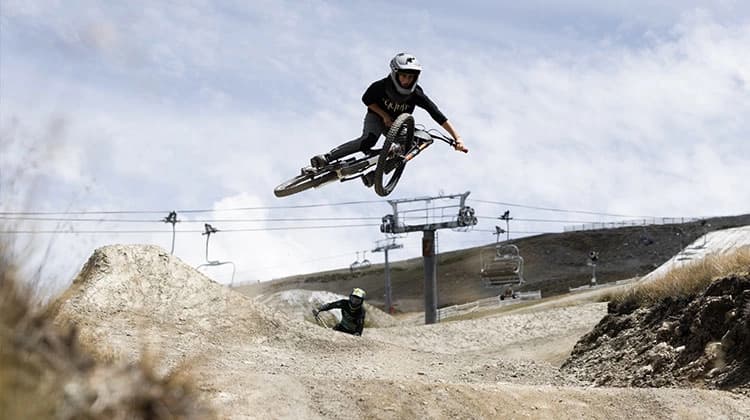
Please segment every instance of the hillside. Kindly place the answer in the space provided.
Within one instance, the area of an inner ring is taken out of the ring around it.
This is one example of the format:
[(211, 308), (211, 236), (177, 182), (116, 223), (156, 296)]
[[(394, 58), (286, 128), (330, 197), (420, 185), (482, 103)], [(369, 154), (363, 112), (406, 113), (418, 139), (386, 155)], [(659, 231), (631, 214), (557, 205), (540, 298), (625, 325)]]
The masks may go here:
[[(591, 277), (591, 268), (586, 265), (589, 252), (595, 250), (599, 252), (599, 263), (597, 267), (597, 281), (603, 283), (644, 275), (658, 267), (689, 244), (707, 232), (750, 224), (750, 215), (708, 218), (703, 222), (643, 226), (538, 235), (509, 241), (518, 247), (524, 259), (527, 284), (518, 290), (541, 290), (544, 297), (568, 292), (569, 288), (587, 284)], [(238, 291), (253, 296), (293, 289), (324, 290), (336, 293), (345, 293), (354, 286), (366, 288), (371, 304), (382, 307), (384, 292), (383, 264), (377, 264), (355, 276), (346, 269), (295, 276), (262, 283), (239, 286)], [(457, 304), (497, 295), (500, 290), (484, 288), (480, 283), (479, 276), (481, 247), (443, 253), (438, 256), (438, 307)], [(423, 310), (423, 270), (421, 257), (391, 263), (392, 290), (395, 308), (402, 312)]]

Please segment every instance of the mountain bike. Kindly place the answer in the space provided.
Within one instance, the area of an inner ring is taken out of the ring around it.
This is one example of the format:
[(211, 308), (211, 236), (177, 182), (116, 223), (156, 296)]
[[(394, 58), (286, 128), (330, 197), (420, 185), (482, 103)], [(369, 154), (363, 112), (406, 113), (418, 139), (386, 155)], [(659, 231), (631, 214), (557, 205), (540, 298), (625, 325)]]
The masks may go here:
[[(343, 182), (363, 177), (366, 186), (372, 176), (372, 185), (379, 196), (387, 196), (393, 191), (400, 179), (405, 168), (406, 164), (437, 140), (444, 142), (455, 147), (456, 141), (444, 135), (435, 129), (426, 129), (421, 125), (415, 125), (414, 119), (411, 114), (404, 113), (397, 117), (386, 134), (382, 149), (375, 149), (365, 152), (365, 156), (357, 158), (353, 157), (333, 161), (321, 168), (305, 167), (301, 169), (301, 174), (278, 185), (274, 190), (274, 194), (278, 197), (285, 197), (312, 188), (317, 188), (337, 180)], [(375, 165), (374, 175), (366, 171)], [(466, 154), (469, 150), (463, 149)]]
[(325, 321), (321, 318), (320, 319), (319, 311), (318, 311), (314, 309), (312, 311), (314, 317), (318, 324), (319, 325), (325, 328), (329, 328), (329, 327)]

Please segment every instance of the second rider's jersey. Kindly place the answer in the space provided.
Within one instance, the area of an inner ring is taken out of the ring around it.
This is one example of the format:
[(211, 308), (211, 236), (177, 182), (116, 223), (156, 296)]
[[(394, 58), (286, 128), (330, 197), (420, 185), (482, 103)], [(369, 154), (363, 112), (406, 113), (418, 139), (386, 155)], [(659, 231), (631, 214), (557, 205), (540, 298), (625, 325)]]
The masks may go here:
[(322, 305), (319, 309), (321, 311), (326, 311), (337, 308), (341, 310), (342, 319), (340, 323), (341, 327), (351, 334), (356, 333), (362, 334), (366, 313), (365, 309), (363, 304), (357, 307), (352, 307), (348, 299), (343, 299), (341, 300)]
[(421, 86), (417, 85), (413, 93), (407, 96), (401, 96), (401, 98), (395, 98), (396, 95), (389, 95), (387, 90), (394, 90), (390, 76), (385, 77), (385, 78), (372, 83), (363, 95), (362, 100), (365, 105), (377, 104), (394, 119), (403, 113), (407, 113), (412, 114), (416, 106), (426, 110), (436, 123), (442, 125), (447, 119), (434, 103), (430, 100), (424, 92)]

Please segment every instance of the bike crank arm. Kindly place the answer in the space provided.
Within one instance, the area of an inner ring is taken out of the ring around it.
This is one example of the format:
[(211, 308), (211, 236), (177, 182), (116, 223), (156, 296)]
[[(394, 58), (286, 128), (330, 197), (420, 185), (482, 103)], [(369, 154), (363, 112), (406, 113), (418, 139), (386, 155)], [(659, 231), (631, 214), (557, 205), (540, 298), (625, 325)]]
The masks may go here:
[(354, 180), (362, 178), (365, 175), (363, 174), (356, 174), (350, 176), (342, 177), (338, 180), (341, 182), (345, 182)]

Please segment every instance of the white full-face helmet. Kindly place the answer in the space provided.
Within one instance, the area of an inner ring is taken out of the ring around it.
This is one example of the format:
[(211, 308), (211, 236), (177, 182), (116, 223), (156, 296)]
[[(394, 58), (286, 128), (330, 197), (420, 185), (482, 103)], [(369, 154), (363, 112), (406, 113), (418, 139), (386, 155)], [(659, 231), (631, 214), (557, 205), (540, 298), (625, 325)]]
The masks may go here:
[(366, 293), (363, 289), (359, 288), (354, 288), (352, 292), (349, 297), (349, 300), (352, 307), (357, 307), (361, 306), (365, 298), (366, 294)]
[[(391, 71), (390, 75), (394, 86), (399, 94), (404, 95), (409, 95), (413, 93), (416, 88), (419, 76), (422, 70), (422, 66), (414, 55), (406, 53), (398, 53), (390, 62), (390, 67)], [(402, 86), (398, 78), (398, 73), (414, 74), (414, 79), (409, 86)]]

